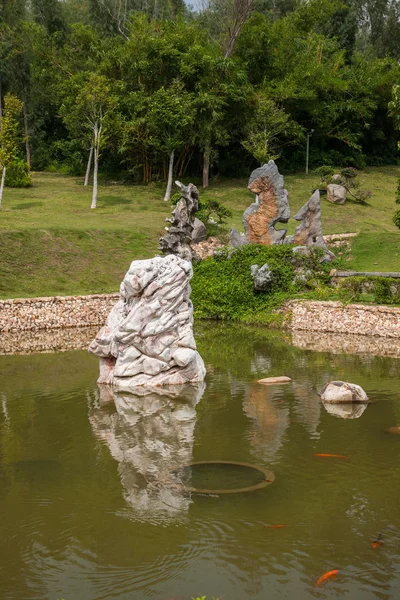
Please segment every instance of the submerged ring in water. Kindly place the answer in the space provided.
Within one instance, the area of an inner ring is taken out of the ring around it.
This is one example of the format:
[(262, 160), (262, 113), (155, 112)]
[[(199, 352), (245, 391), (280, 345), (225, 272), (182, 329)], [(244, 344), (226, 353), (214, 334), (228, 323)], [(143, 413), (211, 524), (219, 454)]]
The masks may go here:
[(236, 466), (247, 468), (256, 471), (264, 476), (264, 480), (252, 486), (230, 489), (210, 489), (193, 487), (184, 485), (185, 491), (202, 494), (213, 495), (241, 493), (254, 491), (262, 489), (274, 482), (275, 476), (273, 472), (263, 467), (242, 462), (224, 461), (214, 460), (216, 461), (202, 461), (192, 462), (183, 467), (187, 468), (204, 465), (219, 465)]

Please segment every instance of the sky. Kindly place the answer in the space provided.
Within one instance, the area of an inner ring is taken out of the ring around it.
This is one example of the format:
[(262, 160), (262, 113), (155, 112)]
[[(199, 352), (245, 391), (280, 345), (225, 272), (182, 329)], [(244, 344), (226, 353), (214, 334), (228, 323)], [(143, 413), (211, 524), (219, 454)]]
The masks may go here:
[(200, 7), (201, 3), (201, 0), (185, 0), (186, 5), (188, 6), (192, 5), (191, 6), (196, 9)]

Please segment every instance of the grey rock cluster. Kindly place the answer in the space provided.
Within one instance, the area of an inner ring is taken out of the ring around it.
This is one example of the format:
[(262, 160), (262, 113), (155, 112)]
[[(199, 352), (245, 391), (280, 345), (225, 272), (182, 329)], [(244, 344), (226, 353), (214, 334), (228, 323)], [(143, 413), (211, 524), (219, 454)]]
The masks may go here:
[(120, 298), (111, 311), (104, 326), (90, 345), (89, 351), (100, 358), (100, 374), (99, 383), (112, 384), (116, 390), (128, 391), (141, 386), (166, 386), (203, 382), (205, 375), (205, 369), (203, 361), (197, 351), (193, 333), (193, 308), (190, 300), (192, 269), (191, 263), (173, 255), (145, 260), (133, 261), (121, 285)]
[(181, 193), (181, 197), (172, 213), (172, 217), (165, 219), (171, 225), (166, 228), (167, 233), (159, 239), (159, 250), (164, 254), (172, 254), (178, 256), (186, 261), (190, 261), (196, 258), (190, 244), (199, 242), (206, 238), (206, 230), (204, 224), (195, 217), (199, 207), (199, 193), (197, 187), (190, 183), (186, 186), (178, 181), (175, 181), (176, 185), (180, 188)]

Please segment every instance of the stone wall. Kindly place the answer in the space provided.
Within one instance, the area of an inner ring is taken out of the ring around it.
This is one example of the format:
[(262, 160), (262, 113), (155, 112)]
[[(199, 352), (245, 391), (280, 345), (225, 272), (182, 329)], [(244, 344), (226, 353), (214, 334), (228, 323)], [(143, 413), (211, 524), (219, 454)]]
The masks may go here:
[(357, 304), (344, 305), (339, 302), (305, 301), (294, 300), (286, 303), (283, 311), (287, 316), (287, 327), (293, 330), (304, 330), (318, 332), (327, 332), (339, 334), (350, 334), (374, 336), (379, 336), (385, 338), (400, 338), (400, 308), (388, 306), (372, 306)]
[(0, 300), (0, 333), (24, 331), (31, 331), (77, 327), (103, 326), (108, 314), (119, 297), (119, 294), (98, 294), (87, 296), (80, 296), (50, 297), (4, 300)]
[[(32, 351), (32, 346), (37, 351), (69, 349), (76, 347), (85, 347), (93, 331), (75, 332), (71, 335), (61, 329), (98, 327), (103, 325), (109, 312), (119, 297), (118, 293), (87, 296), (0, 300), (0, 341), (0, 353), (12, 353), (12, 346), (16, 352)], [(293, 300), (286, 303), (283, 310), (287, 317), (286, 327), (294, 331), (309, 331), (309, 340), (314, 336), (313, 332), (324, 332), (343, 335), (379, 336), (383, 338), (400, 340), (400, 308), (387, 306), (372, 306), (356, 304), (344, 305), (338, 302), (325, 302)], [(21, 337), (22, 332), (31, 332), (31, 334)], [(53, 333), (49, 336), (45, 335), (46, 330)]]

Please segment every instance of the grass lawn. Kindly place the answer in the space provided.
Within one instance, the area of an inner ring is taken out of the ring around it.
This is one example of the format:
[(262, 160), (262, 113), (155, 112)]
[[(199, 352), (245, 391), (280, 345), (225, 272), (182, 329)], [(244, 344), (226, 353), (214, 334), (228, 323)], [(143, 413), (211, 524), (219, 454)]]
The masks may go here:
[[(58, 174), (38, 173), (33, 175), (33, 187), (26, 189), (6, 189), (0, 214), (0, 298), (76, 294), (116, 291), (131, 260), (153, 256), (157, 251), (158, 242), (171, 206), (163, 201), (164, 184), (152, 184), (147, 186), (127, 185), (111, 182), (100, 184), (98, 209), (90, 210), (91, 188), (83, 188), (82, 179)], [(348, 262), (348, 269), (392, 271), (400, 270), (400, 233), (391, 220), (396, 207), (394, 200), (397, 179), (400, 175), (400, 167), (371, 168), (360, 175), (364, 186), (374, 192), (368, 206), (361, 206), (350, 201), (343, 206), (335, 206), (322, 199), (322, 217), (324, 233), (361, 232), (354, 242)], [(212, 183), (207, 191), (200, 191), (202, 198), (216, 198), (231, 209), (233, 214), (228, 226), (242, 229), (241, 218), (244, 210), (255, 198), (247, 189), (247, 180), (220, 180)], [(308, 200), (312, 187), (318, 183), (318, 176), (296, 174), (285, 177), (292, 215)], [(293, 231), (297, 223), (292, 218), (288, 231)]]

